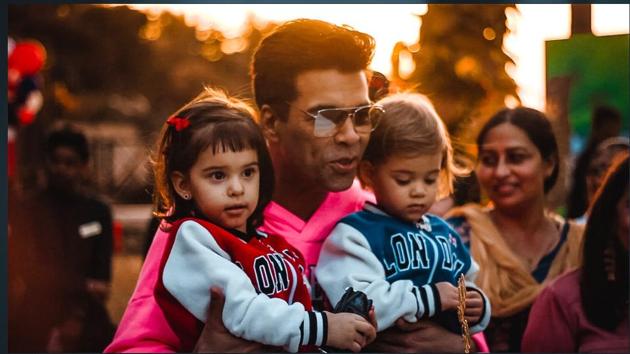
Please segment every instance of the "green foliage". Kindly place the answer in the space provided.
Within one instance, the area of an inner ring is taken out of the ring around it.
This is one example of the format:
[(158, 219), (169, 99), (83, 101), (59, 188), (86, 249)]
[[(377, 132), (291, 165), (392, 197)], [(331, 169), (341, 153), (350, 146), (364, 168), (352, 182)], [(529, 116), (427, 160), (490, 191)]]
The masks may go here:
[(628, 98), (630, 90), (630, 83), (628, 79), (630, 73), (629, 58), (629, 35), (595, 36), (591, 34), (575, 34), (570, 39), (546, 41), (547, 67), (546, 73), (549, 79), (560, 78), (564, 77), (569, 79), (571, 84), (569, 95), (569, 115), (572, 132), (580, 135), (584, 140), (588, 137), (591, 127), (591, 115), (595, 107), (599, 105), (608, 105), (621, 110), (623, 127), (627, 131), (630, 112), (630, 104)]
[(515, 82), (505, 71), (506, 64), (514, 64), (512, 60), (502, 49), (504, 35), (509, 31), (506, 25), (506, 8), (516, 9), (514, 5), (448, 4), (429, 4), (427, 13), (422, 16), (422, 24), (420, 33), (419, 50), (411, 53), (416, 67), (409, 77), (404, 80), (406, 86), (410, 86), (429, 97), (452, 133), (464, 141), (471, 141), (470, 129), (463, 129), (472, 121), (484, 120), (505, 105), (506, 96), (511, 95), (518, 101)]
[[(243, 39), (246, 44), (245, 50), (228, 55), (220, 52), (221, 43), (226, 39), (218, 30), (210, 30), (207, 38), (197, 38), (196, 29), (185, 24), (183, 18), (165, 12), (153, 18), (125, 6), (111, 7), (88, 5), (55, 5), (31, 4), (27, 5), (9, 5), (8, 33), (17, 40), (31, 38), (38, 40), (46, 47), (48, 54), (47, 64), (43, 72), (46, 103), (41, 115), (43, 120), (74, 119), (87, 121), (104, 120), (121, 120), (135, 122), (144, 133), (156, 132), (168, 115), (198, 94), (205, 85), (219, 86), (244, 97), (250, 97), (248, 67), (253, 45), (260, 39), (261, 34), (251, 23)], [(219, 55), (210, 60), (207, 55), (207, 47), (219, 48)], [(134, 109), (140, 103), (144, 103), (144, 109)]]
[[(44, 104), (34, 124), (21, 128), (19, 142), (20, 157), (18, 161), (21, 182), (25, 190), (39, 184), (38, 171), (43, 165), (43, 145), (46, 130), (58, 120), (76, 122), (85, 126), (95, 127), (102, 122), (123, 123), (108, 126), (135, 126), (133, 138), (112, 139), (110, 135), (98, 141), (92, 141), (95, 150), (93, 179), (98, 181), (100, 189), (119, 201), (146, 202), (148, 177), (144, 180), (138, 177), (135, 170), (145, 165), (148, 149), (153, 146), (159, 129), (170, 114), (200, 93), (204, 85), (219, 87), (245, 98), (251, 98), (248, 70), (252, 51), (263, 35), (250, 21), (237, 50), (223, 50), (223, 43), (230, 40), (215, 28), (199, 34), (196, 28), (187, 26), (183, 18), (166, 12), (156, 15), (147, 15), (124, 6), (109, 6), (78, 4), (10, 4), (8, 8), (8, 34), (17, 41), (31, 38), (40, 41), (47, 50), (47, 63), (42, 71)], [(114, 178), (114, 167), (125, 172)], [(261, 31), (268, 31), (274, 24), (270, 25)]]

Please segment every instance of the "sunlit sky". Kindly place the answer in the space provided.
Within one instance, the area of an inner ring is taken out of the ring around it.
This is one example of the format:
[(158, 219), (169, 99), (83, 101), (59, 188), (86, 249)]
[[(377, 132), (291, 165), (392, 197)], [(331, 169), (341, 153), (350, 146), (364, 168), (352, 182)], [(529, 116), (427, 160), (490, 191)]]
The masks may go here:
[[(203, 28), (213, 27), (218, 28), (229, 38), (239, 36), (249, 15), (253, 14), (257, 22), (273, 21), (278, 22), (303, 17), (325, 20), (337, 24), (347, 24), (374, 37), (376, 42), (376, 51), (371, 67), (386, 74), (391, 72), (390, 56), (395, 43), (399, 41), (411, 44), (418, 40), (421, 21), (418, 15), (426, 14), (427, 6), (423, 4), (391, 4), (387, 5), (365, 4), (209, 4), (202, 5), (182, 4), (137, 4), (130, 7), (155, 12), (165, 10), (184, 15), (187, 23)], [(567, 39), (570, 33), (570, 4), (527, 4), (517, 6), (519, 13), (508, 11), (508, 26), (512, 31), (504, 39), (504, 50), (514, 59), (516, 66), (508, 69), (508, 73), (512, 76), (519, 86), (519, 95), (524, 105), (544, 110), (545, 100), (544, 40)], [(630, 4), (593, 4), (592, 9), (592, 29), (594, 34), (599, 35), (621, 34), (629, 32), (629, 18)]]

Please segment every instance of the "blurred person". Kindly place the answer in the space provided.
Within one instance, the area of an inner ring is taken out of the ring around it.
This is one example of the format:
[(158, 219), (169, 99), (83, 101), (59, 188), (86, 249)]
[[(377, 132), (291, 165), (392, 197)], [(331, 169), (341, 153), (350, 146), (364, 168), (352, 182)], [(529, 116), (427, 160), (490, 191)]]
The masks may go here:
[(447, 196), (436, 201), (429, 210), (430, 213), (442, 217), (452, 208), (470, 203), (481, 203), (481, 197), (478, 183), (474, 172), (472, 172), (465, 176), (456, 176), (453, 185), (453, 192)]
[(491, 309), (487, 298), (474, 283), (479, 268), (455, 231), (442, 219), (427, 212), (438, 196), (451, 193), (454, 176), (467, 172), (455, 166), (449, 135), (445, 126), (426, 97), (419, 94), (399, 93), (378, 101), (374, 109), (383, 109), (382, 117), (372, 134), (360, 164), (358, 174), (362, 183), (375, 193), (376, 204), (366, 203), (363, 210), (344, 217), (335, 227), (324, 243), (316, 270), (317, 278), (332, 304), (338, 302), (348, 287), (364, 292), (373, 302), (380, 331), (392, 327), (399, 318), (414, 323), (421, 319), (432, 319), (454, 333), (461, 333), (461, 327), (457, 315), (459, 300), (458, 280), (461, 275), (465, 275), (467, 290), (465, 316), (470, 326), (470, 333), (480, 332), (488, 325)]
[[(319, 20), (299, 19), (284, 23), (263, 38), (255, 52), (251, 68), (251, 74), (255, 100), (260, 112), (260, 123), (269, 148), (275, 175), (275, 188), (272, 200), (265, 210), (262, 231), (282, 236), (305, 257), (306, 267), (305, 272), (310, 282), (313, 305), (316, 310), (323, 310), (322, 292), (311, 273), (317, 262), (323, 241), (339, 219), (362, 208), (366, 200), (374, 198), (364, 192), (355, 180), (357, 166), (373, 127), (364, 120), (357, 120), (371, 104), (366, 71), (374, 52), (373, 37), (344, 26), (338, 26)], [(106, 351), (179, 351), (181, 346), (168, 322), (158, 308), (153, 292), (160, 256), (166, 246), (167, 234), (158, 233), (152, 243), (133, 295), (120, 323), (116, 337)], [(431, 323), (423, 323), (423, 328), (394, 328), (381, 333), (374, 344), (380, 343), (382, 349), (414, 351), (425, 350), (459, 351), (463, 347), (459, 336)], [(260, 345), (232, 336), (221, 323), (221, 307), (210, 305), (208, 320), (195, 347), (196, 351), (241, 352), (262, 350)], [(218, 298), (211, 297), (211, 304), (221, 304), (224, 299), (217, 294)]]
[(619, 155), (616, 162), (610, 167), (603, 183), (596, 193), (584, 234), (583, 263), (581, 268), (558, 278), (542, 291), (533, 305), (523, 340), (523, 352), (615, 352), (626, 353), (630, 352), (630, 339), (628, 321), (629, 286), (628, 280), (630, 216), (629, 205), (629, 160), (627, 152)]
[[(607, 171), (615, 157), (620, 154), (627, 153), (630, 148), (630, 140), (626, 137), (619, 136), (606, 139), (599, 144), (593, 155), (586, 173), (586, 181), (587, 203), (590, 205), (594, 198), (595, 193), (602, 183), (605, 172)], [(589, 215), (586, 211), (585, 214), (575, 220), (579, 223), (585, 224)]]
[(480, 269), (476, 283), (488, 296), (492, 305), (492, 318), (485, 332), (490, 350), (500, 352), (519, 352), (530, 306), (544, 285), (566, 271), (578, 266), (582, 228), (547, 210), (545, 206), (545, 195), (555, 184), (558, 174), (558, 149), (551, 125), (544, 114), (534, 109), (520, 107), (498, 111), (483, 127), (477, 137), (478, 161), (475, 172), (481, 188), (492, 203), (487, 208), (477, 204), (470, 204), (451, 210), (446, 216), (465, 241), (469, 242), (472, 256), (479, 264)]
[(619, 135), (621, 128), (622, 118), (621, 114), (616, 108), (602, 105), (595, 108), (591, 117), (591, 130), (585, 147), (577, 158), (573, 169), (571, 186), (569, 192), (567, 204), (567, 218), (577, 218), (583, 215), (588, 207), (588, 195), (586, 177), (591, 160), (599, 144), (606, 139), (612, 137)]
[(9, 217), (10, 227), (9, 242), (9, 278), (10, 290), (9, 351), (101, 351), (113, 334), (113, 327), (105, 308), (105, 302), (108, 298), (111, 273), (112, 241), (112, 218), (109, 206), (85, 190), (82, 183), (88, 169), (89, 155), (88, 143), (83, 133), (71, 127), (64, 127), (50, 133), (47, 138), (45, 169), (47, 180), (46, 188), (14, 203), (10, 208)]

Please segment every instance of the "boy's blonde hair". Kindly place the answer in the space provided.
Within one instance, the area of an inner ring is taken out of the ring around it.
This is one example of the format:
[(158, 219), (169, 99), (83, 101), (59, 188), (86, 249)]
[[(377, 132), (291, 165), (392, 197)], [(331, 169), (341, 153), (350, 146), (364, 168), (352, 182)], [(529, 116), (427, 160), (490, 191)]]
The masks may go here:
[(368, 161), (375, 166), (386, 162), (388, 158), (394, 155), (414, 156), (424, 154), (431, 154), (442, 153), (438, 192), (438, 198), (446, 197), (453, 192), (453, 183), (455, 176), (465, 175), (467, 171), (455, 165), (453, 155), (453, 150), (447, 129), (431, 103), (425, 96), (415, 93), (399, 93), (381, 99), (378, 103), (384, 107), (385, 112), (371, 136), (362, 159)]

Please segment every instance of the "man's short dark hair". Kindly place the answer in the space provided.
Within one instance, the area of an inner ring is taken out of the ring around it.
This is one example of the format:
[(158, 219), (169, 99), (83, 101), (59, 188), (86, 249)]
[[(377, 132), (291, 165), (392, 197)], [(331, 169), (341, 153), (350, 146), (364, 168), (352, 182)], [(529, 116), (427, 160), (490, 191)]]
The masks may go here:
[(601, 129), (608, 125), (620, 125), (622, 118), (620, 111), (613, 107), (605, 105), (598, 105), (593, 111), (592, 122), (592, 126), (593, 130)]
[(82, 163), (87, 163), (89, 159), (89, 147), (88, 142), (85, 136), (81, 131), (74, 127), (66, 126), (53, 131), (48, 136), (46, 146), (46, 154), (49, 159), (57, 147), (67, 147), (73, 149), (79, 156)]
[(344, 73), (365, 70), (371, 61), (374, 53), (374, 39), (369, 35), (355, 30), (346, 26), (338, 26), (324, 21), (308, 19), (299, 19), (287, 22), (279, 26), (261, 41), (254, 54), (251, 69), (255, 99), (258, 107), (268, 104), (283, 104), (284, 112), (277, 112), (282, 118), (286, 118), (287, 108), (284, 103), (293, 101), (297, 96), (295, 80), (300, 73), (311, 70), (317, 70), (336, 69)]

